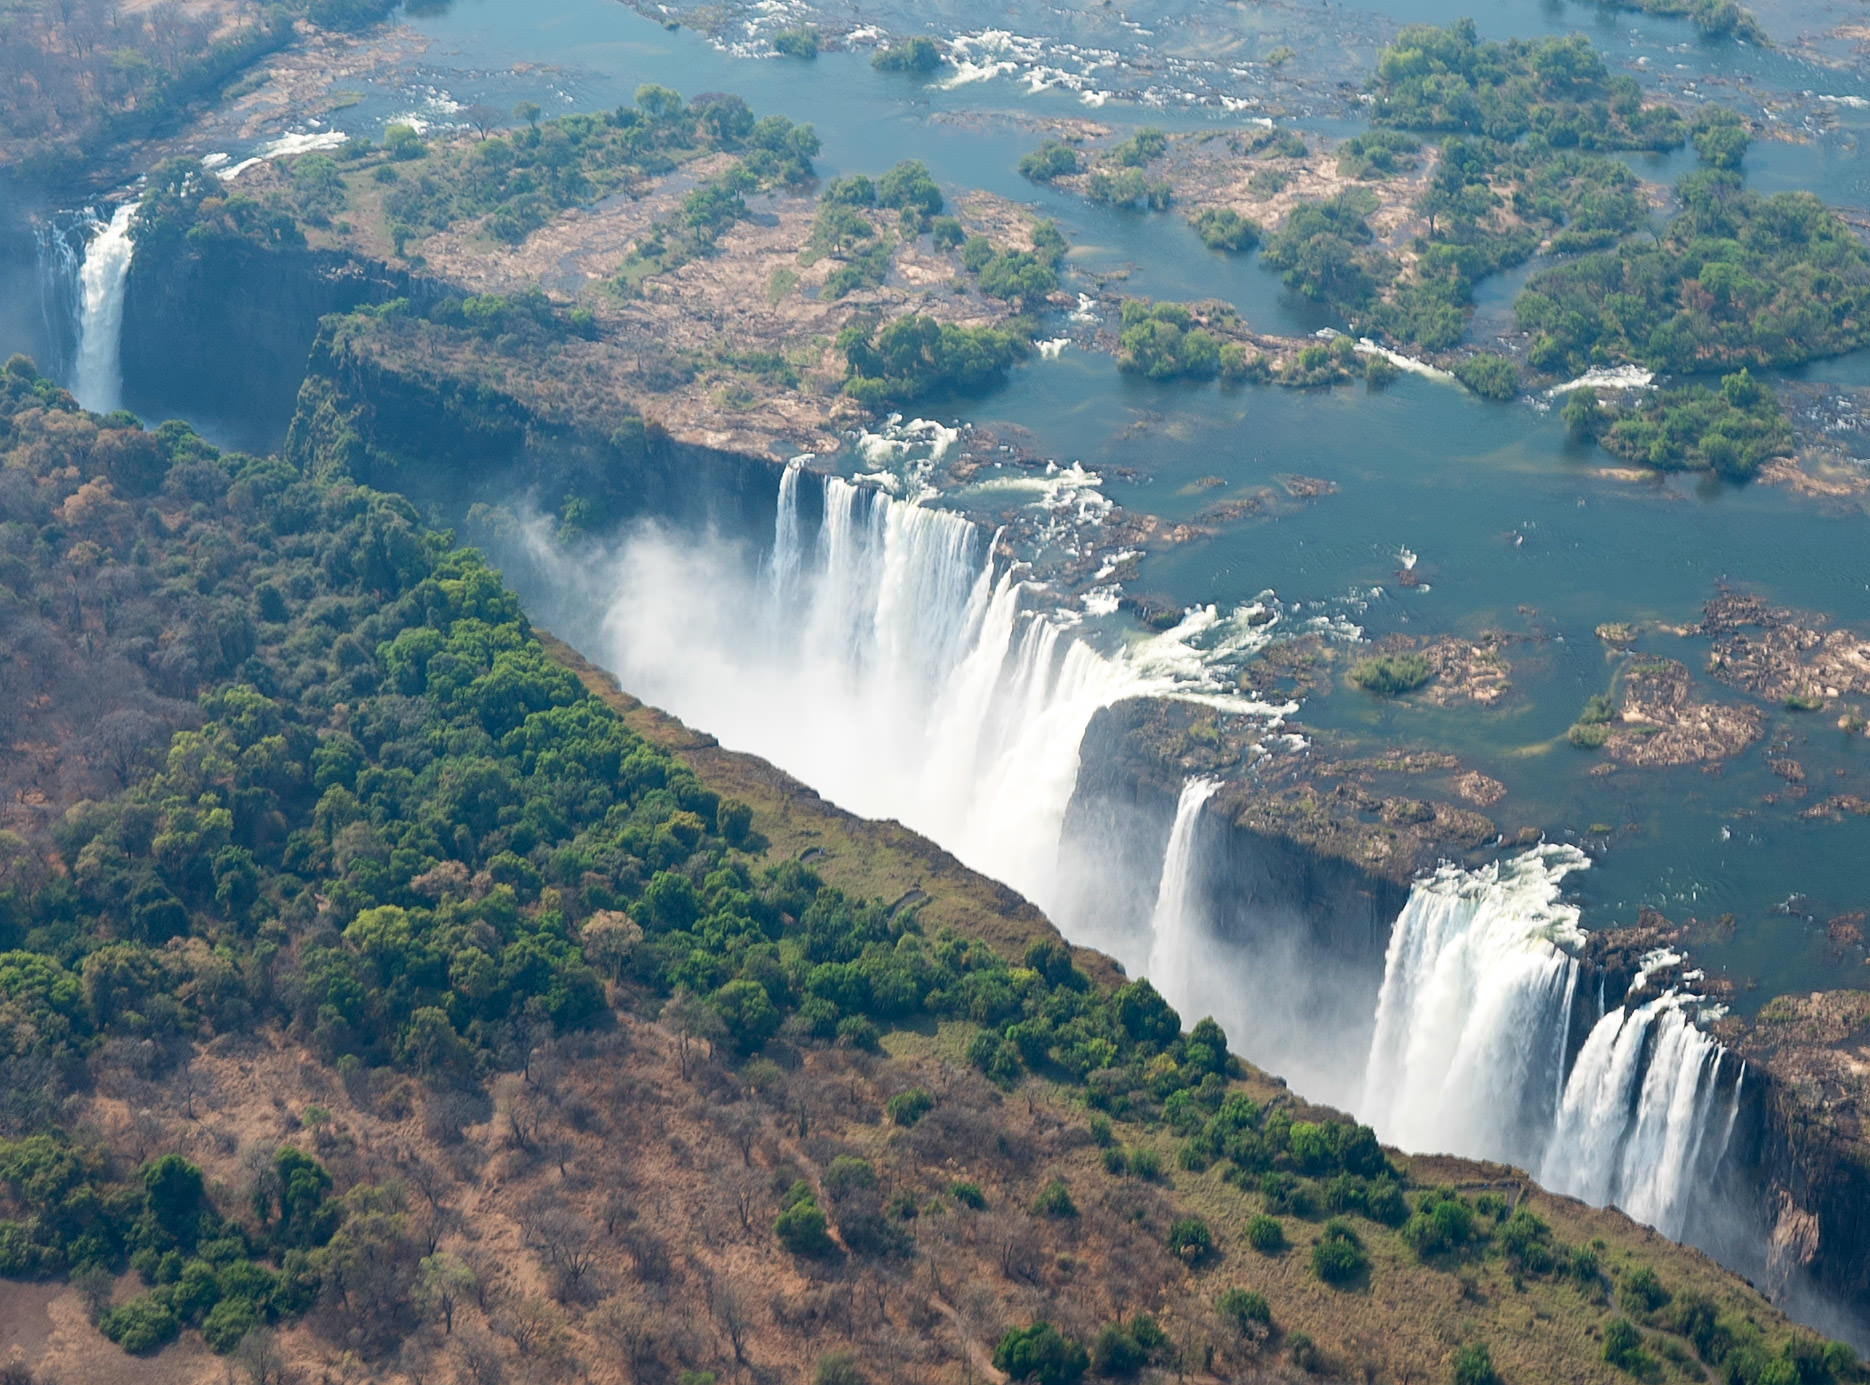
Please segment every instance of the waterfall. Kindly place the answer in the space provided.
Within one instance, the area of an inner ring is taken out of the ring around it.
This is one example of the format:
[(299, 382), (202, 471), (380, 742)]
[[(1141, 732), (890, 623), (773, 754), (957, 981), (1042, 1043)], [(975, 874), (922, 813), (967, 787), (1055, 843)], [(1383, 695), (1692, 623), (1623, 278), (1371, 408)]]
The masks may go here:
[(72, 214), (66, 213), (38, 226), (36, 233), (40, 306), (47, 353), (41, 364), (48, 376), (59, 381), (69, 379), (83, 303), (82, 280), (82, 241), (94, 232), (97, 219), (87, 211), (75, 225)]
[(995, 560), (993, 536), (961, 515), (834, 477), (822, 477), (823, 511), (815, 525), (802, 506), (817, 478), (791, 466), (781, 475), (771, 546), (757, 563), (718, 539), (638, 528), (608, 565), (572, 561), (536, 535), (531, 558), (551, 562), (555, 586), (590, 589), (604, 616), (592, 648), (631, 690), (799, 776), (828, 798), (863, 816), (898, 819), (1047, 908), (1057, 906), (1059, 832), (1077, 780), (1080, 744), (1093, 714), (1122, 697), (1153, 693), (1197, 695), (1231, 710), (1277, 715), (1280, 710), (1247, 701), (1208, 673), (1188, 641), (1219, 623), (1211, 610), (1191, 614), (1184, 628), (1106, 649), (1095, 648), (1075, 611), (1057, 608), (1023, 568)]
[(1206, 1001), (1206, 978), (1215, 974), (1208, 963), (1204, 921), (1199, 915), (1196, 874), (1198, 830), (1205, 805), (1221, 785), (1218, 780), (1199, 777), (1188, 780), (1180, 793), (1149, 926), (1150, 950), (1145, 975), (1188, 1022), (1216, 1009)]
[(124, 292), (134, 250), (131, 227), (139, 202), (130, 200), (117, 207), (108, 223), (100, 222), (86, 249), (80, 273), (79, 327), (70, 389), (81, 405), (92, 412), (107, 413), (120, 408), (122, 387), (120, 355)]
[(1685, 1229), (1698, 1176), (1724, 1155), (1737, 1109), (1737, 1092), (1711, 1145), (1722, 1048), (1692, 1021), (1693, 998), (1670, 992), (1634, 1007), (1596, 1005), (1600, 1017), (1567, 1069), (1567, 1046), (1580, 964), (1566, 949), (1583, 942), (1578, 910), (1560, 899), (1563, 879), (1589, 862), (1571, 846), (1547, 846), (1474, 872), (1447, 866), (1416, 885), (1392, 932), (1358, 1112), (1386, 1139), (1404, 1148), (1498, 1159), (1534, 1170), (1544, 1186), (1598, 1205), (1611, 1205), (1679, 1240)]
[[(1633, 1009), (1614, 1010), (1597, 1023), (1582, 1049), (1564, 1092), (1539, 1176), (1547, 1186), (1600, 1205), (1612, 1203), (1677, 1240), (1682, 1236), (1715, 1100), (1721, 1047), (1692, 1023), (1683, 998), (1671, 992)], [(1734, 1119), (1730, 1113), (1715, 1156), (1722, 1154)]]
[(1558, 945), (1582, 942), (1577, 909), (1560, 901), (1560, 882), (1588, 862), (1574, 847), (1550, 846), (1471, 872), (1448, 865), (1416, 885), (1392, 931), (1358, 1111), (1383, 1137), (1409, 1150), (1457, 1152), (1531, 1164), (1542, 1147), (1552, 1096), (1563, 1076), (1563, 1048), (1578, 963)]

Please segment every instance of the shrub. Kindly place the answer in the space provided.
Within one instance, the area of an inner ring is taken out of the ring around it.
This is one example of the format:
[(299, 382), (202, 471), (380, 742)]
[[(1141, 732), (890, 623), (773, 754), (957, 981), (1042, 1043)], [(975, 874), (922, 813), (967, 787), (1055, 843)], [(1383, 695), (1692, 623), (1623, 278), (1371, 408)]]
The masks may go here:
[(1466, 1344), (1456, 1350), (1452, 1363), (1452, 1385), (1497, 1385), (1498, 1377), (1494, 1369), (1488, 1347), (1481, 1343)]
[(1368, 657), (1355, 662), (1349, 672), (1350, 681), (1362, 689), (1387, 697), (1395, 697), (1420, 687), (1431, 679), (1432, 669), (1427, 658), (1418, 652)]
[[(831, 1254), (836, 1248), (827, 1231), (828, 1222), (825, 1214), (811, 1194), (807, 1190), (804, 1195), (793, 1201), (780, 1213), (775, 1223), (775, 1234), (784, 1248), (796, 1256), (821, 1257)], [(800, 1185), (795, 1185), (795, 1193)]]
[(1256, 1326), (1269, 1328), (1272, 1321), (1268, 1302), (1263, 1293), (1236, 1287), (1225, 1291), (1216, 1298), (1215, 1308), (1218, 1313), (1234, 1322), (1241, 1332), (1246, 1333)]
[(1148, 1352), (1136, 1339), (1129, 1329), (1120, 1323), (1105, 1324), (1094, 1340), (1090, 1353), (1090, 1363), (1093, 1373), (1108, 1378), (1134, 1376), (1147, 1361)]
[(972, 1209), (979, 1210), (985, 1208), (986, 1200), (983, 1191), (978, 1183), (965, 1180), (958, 1180), (950, 1184), (949, 1193), (957, 1202)]
[(912, 1127), (935, 1106), (934, 1098), (925, 1088), (916, 1087), (894, 1095), (886, 1104), (886, 1111), (893, 1124), (905, 1128)]
[(1284, 1249), (1287, 1243), (1282, 1224), (1277, 1218), (1264, 1214), (1254, 1216), (1248, 1223), (1245, 1232), (1250, 1247), (1263, 1254), (1274, 1254)]
[(1624, 1277), (1621, 1292), (1622, 1300), (1632, 1303), (1645, 1312), (1653, 1312), (1667, 1304), (1672, 1296), (1662, 1284), (1652, 1268), (1640, 1265)]
[(1582, 749), (1600, 749), (1609, 739), (1611, 728), (1608, 724), (1579, 722), (1572, 725), (1567, 732), (1567, 740), (1573, 746)]
[(1251, 249), (1259, 244), (1263, 231), (1259, 224), (1241, 215), (1231, 208), (1206, 208), (1190, 219), (1190, 224), (1209, 248), (1231, 252), (1239, 252)]
[(1054, 1178), (1043, 1187), (1035, 1199), (1033, 1209), (1036, 1214), (1064, 1218), (1075, 1217), (1078, 1212), (1069, 1189), (1062, 1179)]
[(1506, 401), (1517, 397), (1520, 389), (1519, 369), (1512, 360), (1496, 354), (1482, 353), (1463, 360), (1456, 364), (1453, 372), (1463, 385), (1478, 395), (1489, 400)]
[(821, 48), (819, 32), (814, 25), (800, 24), (779, 31), (772, 38), (773, 47), (781, 55), (804, 59), (815, 59)]
[(1207, 1258), (1213, 1251), (1212, 1235), (1206, 1223), (1200, 1218), (1191, 1216), (1176, 1220), (1171, 1226), (1166, 1243), (1170, 1252), (1189, 1264), (1196, 1264)]
[(1368, 1262), (1360, 1241), (1348, 1222), (1335, 1218), (1327, 1223), (1312, 1250), (1311, 1263), (1314, 1274), (1326, 1284), (1341, 1285), (1351, 1282), (1366, 1270)]
[(105, 1313), (98, 1324), (101, 1331), (127, 1353), (134, 1355), (151, 1354), (176, 1337), (180, 1329), (180, 1322), (167, 1303), (151, 1293), (144, 1293)]
[(813, 1385), (866, 1385), (865, 1378), (853, 1354), (845, 1350), (832, 1350), (821, 1357), (814, 1372)]
[(1041, 1385), (1071, 1385), (1083, 1376), (1089, 1364), (1089, 1355), (1081, 1344), (1060, 1334), (1049, 1322), (1040, 1319), (1025, 1329), (1009, 1329), (995, 1348), (992, 1364), (1013, 1380), (1036, 1380)]
[(873, 57), (872, 64), (877, 70), (908, 73), (926, 77), (939, 69), (943, 61), (941, 53), (934, 41), (924, 36), (913, 36), (900, 43), (884, 48)]
[(1093, 1143), (1102, 1148), (1110, 1147), (1114, 1139), (1111, 1121), (1103, 1113), (1094, 1113), (1090, 1119), (1088, 1129)]
[(1626, 1318), (1618, 1316), (1605, 1326), (1602, 1356), (1605, 1362), (1639, 1378), (1653, 1376), (1657, 1370), (1657, 1360), (1644, 1348), (1642, 1332)]
[(1423, 1196), (1414, 1212), (1402, 1226), (1401, 1236), (1420, 1258), (1427, 1259), (1452, 1252), (1467, 1244), (1474, 1232), (1472, 1208), (1456, 1195), (1431, 1192)]
[(1059, 177), (1076, 173), (1079, 168), (1078, 154), (1073, 148), (1055, 140), (1047, 140), (1040, 148), (1022, 157), (1018, 168), (1022, 176), (1033, 182), (1048, 183)]
[(834, 1203), (844, 1200), (856, 1192), (876, 1190), (878, 1182), (873, 1166), (868, 1160), (842, 1155), (834, 1158), (826, 1169), (821, 1181), (825, 1195)]

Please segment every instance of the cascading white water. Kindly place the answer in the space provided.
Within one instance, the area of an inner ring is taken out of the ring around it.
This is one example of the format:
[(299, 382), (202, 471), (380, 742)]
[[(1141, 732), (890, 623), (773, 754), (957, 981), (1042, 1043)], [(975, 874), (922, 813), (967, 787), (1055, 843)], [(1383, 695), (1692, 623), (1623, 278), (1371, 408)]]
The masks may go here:
[[(39, 294), (46, 355), (40, 364), (53, 379), (68, 379), (82, 310), (82, 257), (77, 227), (68, 213), (40, 225), (36, 231)], [(92, 233), (96, 219), (85, 214), (83, 228), (87, 235)]]
[(1582, 942), (1578, 910), (1560, 900), (1560, 881), (1588, 862), (1574, 847), (1548, 846), (1470, 873), (1449, 865), (1416, 886), (1392, 931), (1358, 1112), (1384, 1137), (1407, 1149), (1458, 1152), (1531, 1163), (1540, 1151), (1551, 1096), (1563, 1074), (1563, 1046), (1578, 963), (1558, 946)]
[(1204, 807), (1220, 786), (1219, 781), (1198, 777), (1186, 782), (1179, 796), (1149, 926), (1150, 950), (1144, 973), (1187, 1021), (1216, 1010), (1202, 1000), (1215, 973), (1204, 964), (1203, 922), (1198, 909), (1197, 851), (1198, 831)]
[[(1386, 1139), (1404, 1148), (1500, 1159), (1536, 1170), (1544, 1186), (1601, 1205), (1611, 1204), (1679, 1239), (1714, 1115), (1721, 1049), (1690, 1018), (1691, 998), (1670, 994), (1603, 1014), (1567, 1071), (1565, 1050), (1580, 964), (1564, 948), (1583, 942), (1578, 910), (1560, 899), (1563, 877), (1589, 863), (1574, 847), (1548, 846), (1473, 872), (1447, 866), (1417, 885), (1393, 930), (1358, 1111)], [(1734, 1122), (1731, 1110), (1710, 1154), (1718, 1162)]]
[(100, 222), (86, 249), (80, 275), (79, 328), (70, 390), (83, 408), (106, 414), (120, 407), (122, 386), (120, 355), (124, 294), (134, 250), (131, 228), (139, 202), (129, 201), (117, 206), (108, 224)]
[[(1691, 1021), (1683, 998), (1671, 992), (1632, 1009), (1615, 1009), (1600, 1020), (1581, 1049), (1562, 1098), (1539, 1177), (1548, 1186), (1599, 1204), (1617, 1204), (1633, 1217), (1679, 1239), (1687, 1220), (1688, 1200), (1713, 1113), (1721, 1048)], [(1719, 1138), (1723, 1147), (1733, 1124), (1731, 1113)]]
[(823, 479), (823, 517), (814, 530), (801, 513), (802, 473), (794, 467), (781, 479), (772, 550), (756, 577), (739, 554), (722, 543), (639, 529), (600, 575), (581, 570), (536, 533), (532, 558), (549, 563), (567, 588), (599, 581), (605, 611), (600, 654), (631, 690), (798, 775), (832, 800), (865, 816), (897, 818), (1046, 907), (1054, 904), (1059, 833), (1077, 778), (1080, 742), (1096, 710), (1126, 696), (1172, 692), (1206, 696), (1235, 710), (1279, 713), (1202, 682), (1184, 640), (1216, 619), (1211, 612), (1192, 614), (1185, 628), (1106, 654), (1075, 634), (1072, 614), (1033, 608), (1034, 588), (1013, 568), (996, 568), (987, 533), (960, 515), (831, 477)]

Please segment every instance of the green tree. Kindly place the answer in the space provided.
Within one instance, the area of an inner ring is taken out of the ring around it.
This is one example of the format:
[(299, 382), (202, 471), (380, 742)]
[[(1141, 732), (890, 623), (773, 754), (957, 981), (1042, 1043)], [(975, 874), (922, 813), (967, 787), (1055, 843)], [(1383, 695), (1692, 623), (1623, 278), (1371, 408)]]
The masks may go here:
[(1089, 1365), (1089, 1355), (1080, 1343), (1061, 1334), (1048, 1322), (1040, 1319), (1025, 1329), (1009, 1329), (997, 1344), (993, 1358), (994, 1366), (1012, 1380), (1035, 1380), (1040, 1385), (1072, 1385), (1082, 1377)]

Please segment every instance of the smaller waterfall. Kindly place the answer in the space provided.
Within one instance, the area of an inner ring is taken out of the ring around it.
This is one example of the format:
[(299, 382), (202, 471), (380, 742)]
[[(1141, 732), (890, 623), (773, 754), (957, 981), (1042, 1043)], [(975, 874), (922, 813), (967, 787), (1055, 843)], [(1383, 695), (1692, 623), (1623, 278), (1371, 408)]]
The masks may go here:
[(79, 329), (70, 389), (82, 407), (103, 414), (120, 408), (122, 385), (120, 356), (124, 293), (134, 250), (131, 227), (139, 202), (130, 200), (117, 207), (108, 223), (101, 223), (86, 248), (80, 275)]
[[(1615, 1009), (1598, 1022), (1581, 1050), (1562, 1099), (1539, 1177), (1547, 1186), (1601, 1205), (1614, 1203), (1633, 1217), (1679, 1240), (1684, 1229), (1715, 1101), (1721, 1048), (1692, 1022), (1683, 998), (1671, 991), (1632, 1010)], [(1734, 1118), (1729, 1113), (1715, 1155), (1722, 1154)]]
[(1457, 1152), (1531, 1164), (1543, 1147), (1551, 1100), (1563, 1078), (1564, 1043), (1578, 963), (1559, 944), (1580, 944), (1579, 911), (1559, 900), (1562, 879), (1589, 862), (1575, 847), (1547, 846), (1472, 873), (1449, 865), (1415, 887), (1392, 932), (1358, 1112), (1386, 1139), (1410, 1150)]
[(1188, 780), (1182, 789), (1166, 850), (1150, 925), (1150, 949), (1145, 973), (1160, 993), (1190, 1022), (1215, 1010), (1213, 1004), (1204, 1004), (1205, 978), (1213, 973), (1206, 957), (1204, 921), (1199, 914), (1195, 874), (1197, 837), (1204, 807), (1220, 786), (1217, 780), (1199, 777)]
[(83, 303), (82, 272), (84, 242), (95, 230), (97, 219), (88, 212), (79, 214), (64, 213), (38, 227), (36, 233), (40, 302), (46, 353), (40, 365), (52, 379), (69, 380)]

